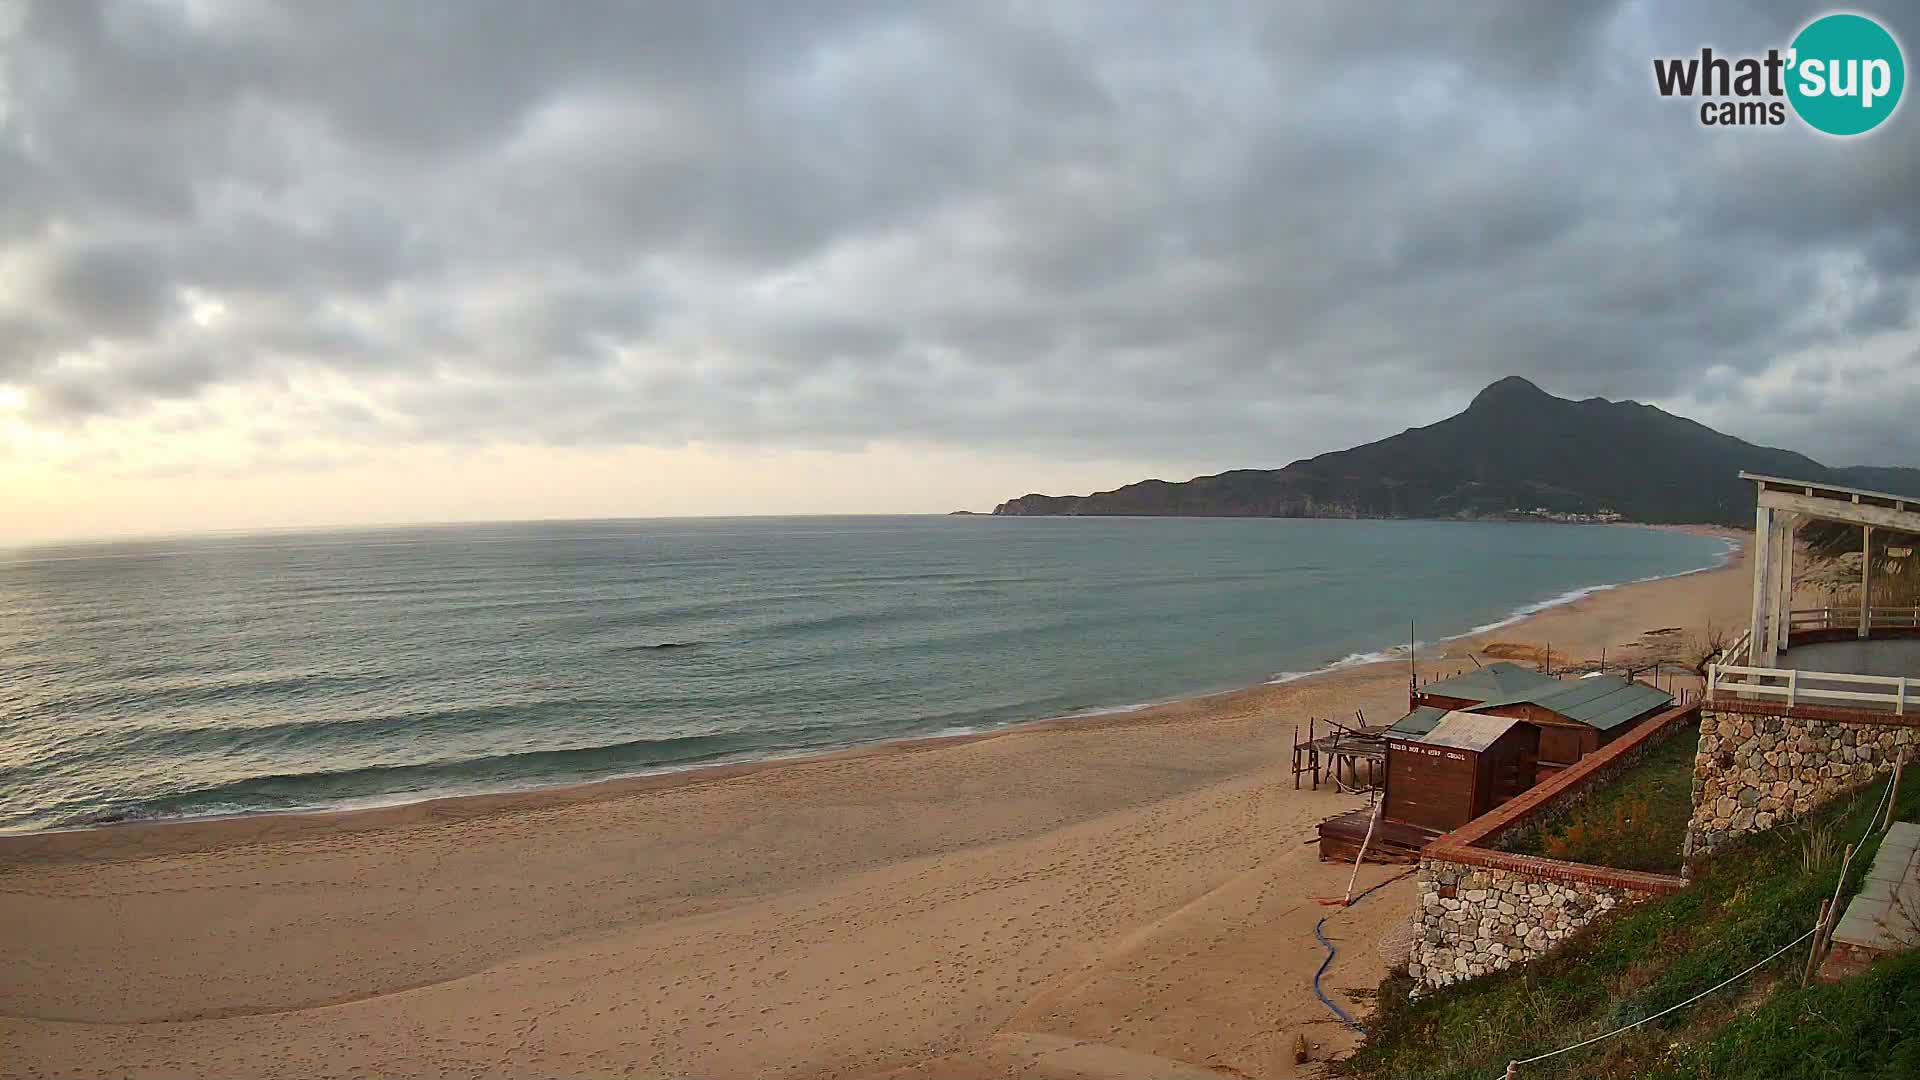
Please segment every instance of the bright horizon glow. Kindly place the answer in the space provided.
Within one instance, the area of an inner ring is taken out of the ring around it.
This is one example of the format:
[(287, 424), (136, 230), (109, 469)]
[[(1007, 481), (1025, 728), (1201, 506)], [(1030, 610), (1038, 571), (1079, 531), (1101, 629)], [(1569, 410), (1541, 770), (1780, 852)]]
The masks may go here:
[(1031, 492), (1074, 493), (1114, 487), (1157, 474), (1180, 480), (1212, 470), (1199, 464), (1172, 469), (1149, 462), (1062, 462), (924, 446), (885, 444), (858, 451), (764, 451), (698, 446), (677, 449), (498, 447), (463, 452), (433, 448), (370, 450), (310, 468), (150, 471), (128, 469), (91, 475), (83, 483), (63, 483), (59, 474), (0, 459), (0, 546), (216, 533), (514, 521), (873, 514), (943, 514), (963, 509), (985, 514), (1001, 501)]

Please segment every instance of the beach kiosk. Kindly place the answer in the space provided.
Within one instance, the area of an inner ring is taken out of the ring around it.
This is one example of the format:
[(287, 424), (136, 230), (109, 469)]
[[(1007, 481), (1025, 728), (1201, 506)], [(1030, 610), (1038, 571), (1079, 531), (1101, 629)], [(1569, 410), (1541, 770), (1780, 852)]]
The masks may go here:
[(1382, 807), (1356, 809), (1322, 821), (1319, 830), (1321, 858), (1348, 861), (1358, 858), (1364, 844), (1367, 859), (1383, 862), (1415, 862), (1426, 842), (1487, 812), (1634, 728), (1673, 704), (1673, 696), (1647, 684), (1605, 673), (1561, 680), (1504, 661), (1411, 689), (1410, 712), (1383, 732)]
[(1554, 678), (1505, 661), (1413, 689), (1410, 698), (1411, 713), (1393, 726), (1392, 733), (1422, 734), (1447, 710), (1462, 710), (1526, 720), (1540, 730), (1538, 780), (1542, 780), (1630, 731), (1641, 722), (1671, 706), (1674, 697), (1647, 684), (1614, 675), (1595, 673), (1577, 678)]
[(1409, 708), (1416, 710), (1426, 707), (1441, 710), (1469, 709), (1489, 701), (1511, 698), (1516, 695), (1561, 685), (1559, 680), (1530, 668), (1508, 661), (1499, 661), (1410, 689)]
[(1533, 786), (1541, 730), (1522, 719), (1448, 710), (1434, 718), (1432, 726), (1423, 733), (1414, 734), (1396, 730), (1388, 735), (1383, 819), (1437, 832), (1451, 831)]

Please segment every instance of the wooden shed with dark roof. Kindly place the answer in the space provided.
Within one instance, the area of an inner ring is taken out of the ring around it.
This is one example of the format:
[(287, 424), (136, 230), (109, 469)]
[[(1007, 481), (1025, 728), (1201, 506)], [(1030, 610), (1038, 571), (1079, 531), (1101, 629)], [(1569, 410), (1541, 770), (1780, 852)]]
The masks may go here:
[(1537, 779), (1543, 779), (1625, 734), (1647, 718), (1671, 706), (1673, 696), (1654, 687), (1616, 675), (1595, 673), (1576, 679), (1554, 680), (1476, 705), (1472, 712), (1525, 720), (1540, 729)]
[(1414, 735), (1396, 726), (1389, 738), (1382, 819), (1442, 833), (1458, 827), (1532, 787), (1540, 729), (1525, 719), (1449, 710), (1441, 714), (1426, 731)]
[(1504, 699), (1527, 691), (1560, 684), (1560, 680), (1510, 661), (1500, 661), (1415, 688), (1410, 693), (1410, 708), (1431, 707), (1442, 711), (1468, 709), (1489, 701)]

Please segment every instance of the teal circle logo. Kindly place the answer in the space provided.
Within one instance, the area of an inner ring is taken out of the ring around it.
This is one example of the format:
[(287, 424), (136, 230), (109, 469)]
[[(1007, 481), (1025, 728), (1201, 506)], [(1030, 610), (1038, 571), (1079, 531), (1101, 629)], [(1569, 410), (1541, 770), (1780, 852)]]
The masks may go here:
[(1894, 113), (1904, 89), (1904, 61), (1899, 45), (1889, 32), (1872, 19), (1857, 14), (1839, 13), (1823, 16), (1804, 27), (1790, 45), (1788, 97), (1796, 113), (1811, 127), (1834, 136), (1853, 136), (1872, 130)]

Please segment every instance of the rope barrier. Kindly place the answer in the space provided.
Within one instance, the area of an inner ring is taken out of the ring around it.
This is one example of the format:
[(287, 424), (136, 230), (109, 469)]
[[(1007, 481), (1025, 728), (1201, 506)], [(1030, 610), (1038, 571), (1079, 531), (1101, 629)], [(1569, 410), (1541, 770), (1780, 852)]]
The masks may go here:
[[(1766, 965), (1822, 930), (1823, 919), (1812, 928), (1745, 970), (1694, 996), (1633, 1023), (1565, 1047), (1532, 1057), (1511, 1061), (1503, 1078), (1512, 1078), (1519, 1066), (1537, 1062), (1614, 1037), (1695, 1003)], [(1893, 793), (1892, 779), (1878, 801), (1859, 844), (1851, 846), (1841, 868), (1836, 890), (1843, 886), (1855, 854), (1873, 832)]]
[(1572, 1045), (1529, 1058), (1514, 1060), (1509, 1067), (1508, 1076), (1516, 1066), (1534, 1063), (1608, 1039), (1638, 1027), (1698, 1001), (1742, 978), (1782, 955), (1810, 937), (1817, 931), (1817, 927), (1807, 931), (1749, 968), (1692, 997), (1633, 1023)]

